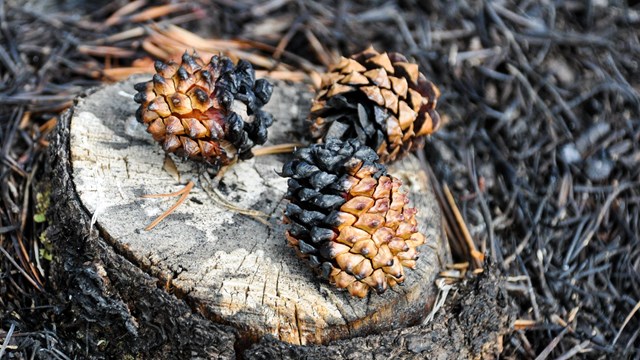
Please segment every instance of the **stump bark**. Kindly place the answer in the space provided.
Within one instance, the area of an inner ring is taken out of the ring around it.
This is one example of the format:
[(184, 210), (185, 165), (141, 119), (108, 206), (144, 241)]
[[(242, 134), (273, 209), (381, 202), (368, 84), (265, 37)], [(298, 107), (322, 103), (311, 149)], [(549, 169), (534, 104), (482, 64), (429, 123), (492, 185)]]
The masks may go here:
[[(373, 293), (364, 299), (354, 298), (318, 279), (285, 243), (281, 218), (287, 181), (277, 175), (288, 155), (259, 157), (233, 165), (213, 189), (203, 165), (167, 156), (134, 118), (133, 84), (149, 77), (139, 77), (92, 91), (79, 99), (74, 107), (62, 117), (52, 142), (49, 161), (53, 203), (50, 214), (53, 223), (47, 235), (55, 247), (54, 283), (62, 295), (70, 299), (69, 313), (82, 320), (81, 324), (68, 326), (66, 330), (82, 333), (92, 350), (109, 355), (135, 354), (139, 356), (233, 358), (257, 342), (245, 356), (260, 356), (274, 351), (273, 344), (281, 346), (320, 344), (380, 333), (420, 323), (432, 306), (436, 293), (433, 282), (442, 265), (450, 259), (449, 251), (442, 232), (440, 213), (426, 178), (416, 159), (411, 157), (391, 167), (390, 172), (402, 179), (413, 205), (419, 209), (418, 222), (427, 239), (416, 270), (407, 272), (407, 282), (380, 295)], [(271, 102), (265, 108), (277, 119), (270, 131), (269, 144), (288, 142), (299, 138), (312, 96), (306, 85), (277, 83)], [(141, 199), (142, 195), (177, 191), (190, 179), (197, 183), (187, 202), (152, 231), (143, 231), (144, 226), (176, 200)], [(231, 209), (230, 205), (268, 214), (267, 225)], [(265, 334), (269, 339), (264, 352), (256, 351), (265, 341)]]

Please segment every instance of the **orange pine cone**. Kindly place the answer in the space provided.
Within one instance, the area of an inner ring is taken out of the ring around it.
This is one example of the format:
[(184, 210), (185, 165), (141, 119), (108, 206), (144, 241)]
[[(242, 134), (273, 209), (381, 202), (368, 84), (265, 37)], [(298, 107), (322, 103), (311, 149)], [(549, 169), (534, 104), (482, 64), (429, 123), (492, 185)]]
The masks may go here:
[(417, 248), (425, 242), (425, 236), (418, 231), (414, 208), (408, 208), (408, 197), (399, 191), (402, 181), (387, 174), (385, 166), (377, 163), (378, 157), (374, 151), (353, 139), (346, 142), (330, 138), (325, 144), (316, 144), (298, 151), (295, 159), (285, 164), (281, 175), (289, 178), (286, 198), (290, 200), (285, 212), (285, 222), (290, 224), (286, 234), (289, 244), (295, 247), (299, 255), (308, 260), (310, 264), (321, 276), (340, 288), (346, 288), (352, 296), (365, 297), (371, 287), (378, 293), (383, 293), (390, 286), (404, 282), (405, 278), (404, 267), (415, 268), (418, 257)]
[[(214, 55), (206, 65), (197, 54), (190, 55), (185, 52), (180, 65), (174, 62), (163, 63), (158, 60), (155, 64), (156, 73), (150, 81), (135, 84), (135, 88), (138, 92), (133, 100), (141, 104), (136, 114), (138, 121), (147, 125), (147, 130), (162, 146), (165, 151), (189, 158), (206, 162), (217, 168), (231, 163), (238, 159), (245, 159), (251, 157), (251, 148), (256, 144), (263, 144), (267, 138), (267, 129), (273, 122), (272, 116), (261, 109), (269, 100), (274, 87), (264, 79), (255, 80), (255, 72), (248, 62), (242, 60), (235, 66), (228, 57)], [(248, 118), (244, 118), (232, 110), (231, 106), (234, 101), (239, 101), (245, 104), (247, 108)]]
[(332, 66), (324, 76), (320, 89), (314, 101), (309, 118), (311, 138), (317, 142), (325, 141), (329, 138), (338, 138), (342, 140), (356, 138), (376, 151), (383, 163), (393, 161), (422, 146), (425, 136), (435, 132), (441, 125), (440, 117), (435, 108), (441, 91), (419, 71), (418, 66), (399, 53), (380, 53), (371, 47), (366, 50), (349, 58), (342, 58), (340, 62)]

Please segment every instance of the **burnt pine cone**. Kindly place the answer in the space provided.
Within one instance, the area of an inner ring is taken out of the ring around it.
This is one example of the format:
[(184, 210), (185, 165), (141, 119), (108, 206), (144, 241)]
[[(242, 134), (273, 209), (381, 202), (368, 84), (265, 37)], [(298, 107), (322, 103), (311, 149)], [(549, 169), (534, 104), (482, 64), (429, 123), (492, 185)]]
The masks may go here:
[[(238, 159), (246, 159), (252, 157), (251, 148), (256, 144), (263, 144), (267, 139), (267, 129), (273, 122), (272, 116), (260, 108), (269, 101), (274, 86), (265, 79), (255, 79), (255, 72), (250, 63), (241, 60), (235, 66), (228, 57), (215, 55), (207, 64), (194, 52), (192, 56), (185, 52), (182, 58), (182, 63), (155, 61), (156, 73), (150, 81), (139, 83), (134, 86), (137, 93), (133, 99), (140, 105), (135, 115), (138, 121), (147, 125), (147, 130), (162, 146), (165, 151), (196, 160), (207, 162), (217, 170), (222, 166), (232, 163)], [(240, 101), (245, 105), (248, 119), (244, 119), (231, 108), (235, 101)]]
[(323, 144), (314, 144), (297, 152), (294, 159), (284, 165), (281, 176), (289, 177), (286, 198), (291, 201), (286, 207), (284, 221), (290, 225), (285, 236), (301, 257), (305, 258), (321, 277), (340, 288), (346, 288), (352, 296), (365, 297), (371, 287), (380, 295), (389, 287), (406, 280), (403, 267), (414, 268), (418, 257), (417, 247), (425, 242), (425, 236), (418, 231), (414, 208), (408, 208), (408, 197), (399, 191), (401, 180), (387, 174), (386, 167), (377, 162), (378, 157), (375, 151), (354, 139), (344, 142), (337, 139), (329, 139)]
[(393, 161), (422, 146), (424, 141), (424, 136), (435, 132), (441, 124), (439, 115), (435, 109), (440, 90), (419, 71), (417, 64), (411, 63), (400, 53), (379, 53), (371, 47), (366, 50), (349, 58), (341, 58), (340, 62), (332, 66), (323, 77), (321, 88), (314, 101), (309, 118), (311, 139), (320, 142), (333, 137), (345, 140), (351, 138), (356, 138), (375, 150), (383, 163)]

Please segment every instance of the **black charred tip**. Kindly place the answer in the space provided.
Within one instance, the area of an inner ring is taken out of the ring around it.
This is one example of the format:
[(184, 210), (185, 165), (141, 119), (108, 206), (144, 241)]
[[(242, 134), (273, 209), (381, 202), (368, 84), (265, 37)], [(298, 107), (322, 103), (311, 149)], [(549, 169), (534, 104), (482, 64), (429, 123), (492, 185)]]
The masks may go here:
[(299, 240), (298, 243), (299, 248), (301, 253), (304, 254), (313, 254), (317, 253), (318, 250), (314, 247), (306, 242), (302, 240)]
[(319, 227), (315, 227), (311, 229), (310, 237), (312, 242), (318, 244), (324, 243), (333, 240), (333, 238), (337, 235), (330, 229)]
[(147, 101), (145, 92), (139, 92), (134, 95), (134, 101), (137, 103), (141, 104)]
[[(282, 170), (279, 174), (282, 177), (292, 177), (295, 173), (294, 169), (297, 165), (297, 161), (295, 160), (291, 160), (293, 161), (289, 161), (284, 164)], [(289, 180), (294, 180), (295, 182), (294, 178)]]
[(166, 64), (159, 60), (155, 60), (157, 61), (154, 61), (154, 67), (156, 71), (157, 72), (161, 72), (165, 70), (168, 67), (167, 64)]
[(140, 92), (146, 91), (147, 86), (147, 82), (142, 82), (134, 84), (133, 88), (137, 91)]
[(188, 80), (189, 76), (189, 74), (187, 70), (183, 67), (182, 66), (178, 69), (177, 74), (179, 79), (184, 81)]
[(202, 103), (205, 103), (209, 98), (208, 94), (203, 89), (199, 88), (197, 88), (196, 90), (195, 88), (194, 94), (197, 100)]
[(255, 83), (253, 90), (257, 98), (260, 102), (263, 105), (269, 102), (270, 99), (273, 92), (274, 86), (270, 82), (265, 79), (258, 79)]
[(328, 280), (333, 268), (332, 264), (329, 262), (323, 262), (321, 266), (321, 272), (320, 274), (323, 279)]

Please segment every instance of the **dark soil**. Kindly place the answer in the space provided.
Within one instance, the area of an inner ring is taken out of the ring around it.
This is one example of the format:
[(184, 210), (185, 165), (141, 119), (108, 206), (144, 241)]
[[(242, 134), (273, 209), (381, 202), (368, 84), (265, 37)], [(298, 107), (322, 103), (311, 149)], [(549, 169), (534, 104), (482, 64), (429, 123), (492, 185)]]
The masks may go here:
[[(91, 356), (79, 329), (70, 326), (66, 301), (50, 291), (48, 265), (52, 255), (46, 238), (48, 182), (42, 175), (48, 135), (60, 113), (84, 90), (114, 79), (114, 70), (144, 63), (153, 50), (151, 23), (174, 24), (206, 38), (242, 40), (256, 49), (247, 51), (257, 68), (307, 72), (324, 69), (337, 55), (350, 55), (372, 44), (379, 50), (401, 52), (414, 59), (443, 93), (437, 108), (447, 123), (426, 145), (424, 153), (439, 183), (450, 188), (476, 245), (504, 276), (505, 290), (519, 310), (513, 331), (504, 340), (503, 358), (640, 358), (640, 74), (640, 6), (622, 1), (548, 1), (544, 2), (436, 1), (401, 0), (377, 1), (246, 0), (180, 1), (152, 4), (141, 1), (32, 1), (0, 0), (0, 353), (11, 358), (70, 358)], [(474, 260), (459, 240), (461, 234), (451, 228), (452, 246), (458, 262)], [(248, 354), (286, 354), (280, 345), (264, 340), (262, 350), (253, 348)], [(303, 350), (291, 350), (293, 355), (314, 355)], [(166, 10), (156, 16), (146, 10)]]

